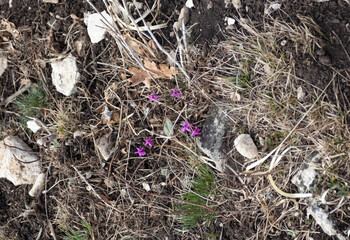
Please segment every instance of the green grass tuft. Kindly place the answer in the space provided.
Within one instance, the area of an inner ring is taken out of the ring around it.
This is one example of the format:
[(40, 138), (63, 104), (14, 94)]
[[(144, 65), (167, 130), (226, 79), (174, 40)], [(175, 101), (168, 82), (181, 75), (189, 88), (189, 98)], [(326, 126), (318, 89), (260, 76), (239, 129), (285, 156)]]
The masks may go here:
[[(202, 205), (206, 205), (207, 201), (206, 199), (215, 193), (216, 186), (214, 174), (208, 165), (201, 165), (198, 169), (197, 177), (193, 180), (192, 189), (193, 192), (190, 192), (182, 194), (183, 199), (189, 202)], [(178, 209), (178, 210), (182, 212), (178, 220), (181, 225), (183, 229), (189, 229), (195, 227), (197, 223), (202, 223), (211, 219), (217, 215), (201, 207), (195, 206), (188, 204), (181, 204)]]
[(85, 228), (82, 230), (76, 231), (69, 227), (68, 230), (70, 231), (66, 231), (62, 229), (60, 230), (65, 233), (66, 236), (63, 237), (63, 239), (68, 240), (88, 240), (90, 235), (91, 235), (91, 231), (92, 229), (90, 225), (85, 222), (82, 223)]
[(47, 102), (47, 99), (45, 91), (40, 83), (37, 87), (32, 87), (28, 90), (28, 94), (23, 96), (13, 103), (16, 105), (18, 111), (21, 116), (26, 119), (28, 117), (38, 117), (40, 114), (42, 108), (46, 106)]

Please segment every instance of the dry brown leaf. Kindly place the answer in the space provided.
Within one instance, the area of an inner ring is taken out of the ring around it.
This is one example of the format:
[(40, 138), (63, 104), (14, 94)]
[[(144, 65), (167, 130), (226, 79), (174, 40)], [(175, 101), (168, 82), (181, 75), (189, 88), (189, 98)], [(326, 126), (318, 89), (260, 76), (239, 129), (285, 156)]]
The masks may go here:
[(130, 82), (132, 82), (132, 85), (130, 86), (135, 86), (141, 83), (142, 81), (146, 86), (146, 87), (150, 88), (152, 79), (148, 74), (147, 72), (141, 69), (136, 68), (132, 67), (134, 68), (130, 68), (129, 71), (133, 76), (127, 80)]
[(74, 20), (78, 21), (81, 19), (74, 14), (71, 14), (70, 17)]
[[(131, 37), (128, 35), (123, 35), (123, 37), (126, 42), (134, 51), (138, 53), (142, 56), (149, 57), (153, 57), (151, 53), (149, 51), (146, 46), (136, 39)], [(153, 42), (153, 47), (151, 44), (151, 48), (153, 48), (154, 44)]]
[(105, 202), (111, 205), (113, 205), (117, 202), (113, 200), (109, 200), (108, 196), (107, 196), (103, 194), (99, 194), (100, 198)]
[(158, 50), (156, 45), (152, 39), (148, 41), (149, 46), (151, 47), (153, 51), (157, 52)]
[(170, 69), (167, 65), (163, 64), (159, 64), (159, 68), (158, 68), (156, 63), (153, 62), (146, 59), (144, 62), (144, 67), (150, 71), (152, 76), (157, 79), (158, 78), (170, 78), (177, 73), (174, 67), (170, 67)]
[(130, 68), (129, 71), (134, 76), (128, 79), (128, 81), (133, 82), (131, 86), (135, 86), (141, 83), (142, 82), (149, 88), (150, 88), (152, 79), (151, 76), (155, 79), (161, 78), (165, 78), (169, 79), (173, 77), (177, 72), (175, 68), (174, 67), (170, 67), (170, 69), (167, 65), (163, 64), (159, 64), (159, 68), (156, 63), (152, 61), (150, 61), (146, 59), (145, 61), (144, 59), (144, 64), (145, 68), (149, 71), (150, 75), (145, 71), (141, 69), (137, 68)]

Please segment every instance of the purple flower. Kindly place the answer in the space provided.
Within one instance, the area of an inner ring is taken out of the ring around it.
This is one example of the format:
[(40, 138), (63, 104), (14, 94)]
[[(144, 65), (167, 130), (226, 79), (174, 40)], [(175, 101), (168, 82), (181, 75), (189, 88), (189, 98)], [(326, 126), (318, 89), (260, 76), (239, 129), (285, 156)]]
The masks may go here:
[(172, 97), (173, 96), (180, 99), (180, 97), (178, 96), (182, 95), (182, 91), (181, 93), (179, 89), (176, 89), (178, 90), (172, 89), (172, 94), (170, 96)]
[(151, 144), (154, 140), (155, 139), (147, 138), (149, 139), (144, 139), (145, 143), (144, 145), (147, 146), (147, 145), (151, 147), (152, 147), (152, 144)]
[(180, 124), (183, 128), (182, 127), (181, 131), (184, 132), (186, 131), (191, 132), (190, 128), (192, 125), (193, 124), (189, 124), (186, 120), (184, 124)]
[(200, 131), (202, 130), (200, 129), (196, 126), (195, 126), (193, 131), (191, 135), (192, 136), (199, 135), (202, 133)]
[(138, 147), (136, 152), (134, 153), (140, 155), (138, 156), (142, 156), (146, 155), (146, 153), (143, 149), (143, 147), (139, 148)]
[(149, 96), (150, 98), (149, 102), (152, 102), (153, 100), (160, 101), (158, 100), (159, 96), (156, 95), (154, 91), (153, 94)]

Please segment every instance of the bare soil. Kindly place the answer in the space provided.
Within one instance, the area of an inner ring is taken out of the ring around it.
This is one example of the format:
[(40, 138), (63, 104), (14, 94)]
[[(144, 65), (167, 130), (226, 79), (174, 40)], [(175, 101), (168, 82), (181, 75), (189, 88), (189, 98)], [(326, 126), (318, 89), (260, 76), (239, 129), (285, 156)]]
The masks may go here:
[[(320, 91), (326, 88), (330, 81), (332, 82), (326, 89), (328, 100), (341, 106), (345, 113), (349, 108), (350, 81), (348, 81), (350, 68), (350, 29), (349, 27), (350, 17), (349, 13), (350, 7), (345, 1), (329, 1), (325, 2), (309, 1), (296, 2), (286, 1), (280, 1), (282, 11), (277, 11), (271, 14), (274, 18), (282, 20), (288, 23), (292, 23), (297, 25), (301, 24), (300, 16), (309, 17), (319, 26), (319, 32), (313, 33), (323, 41), (320, 46), (303, 55), (299, 54), (295, 56), (295, 74), (302, 79), (304, 79), (310, 83), (305, 85), (306, 89), (311, 91), (312, 85), (318, 87)], [(242, 14), (248, 17), (262, 27), (264, 22), (269, 20), (264, 17), (264, 10), (267, 3), (264, 1), (256, 1), (242, 0), (243, 6), (249, 10)], [(288, 43), (285, 50), (296, 54), (296, 49), (292, 48), (288, 48)], [(335, 71), (340, 74), (333, 78), (333, 71)]]

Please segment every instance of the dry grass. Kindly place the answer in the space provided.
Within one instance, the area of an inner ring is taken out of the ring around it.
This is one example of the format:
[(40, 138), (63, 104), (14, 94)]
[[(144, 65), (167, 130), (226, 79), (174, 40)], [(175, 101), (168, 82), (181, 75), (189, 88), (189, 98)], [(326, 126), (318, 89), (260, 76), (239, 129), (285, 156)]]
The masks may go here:
[[(219, 239), (222, 234), (231, 231), (248, 239), (268, 239), (273, 236), (306, 239), (321, 230), (306, 215), (307, 200), (300, 198), (294, 199), (278, 194), (267, 177), (272, 175), (277, 187), (287, 193), (297, 193), (296, 187), (292, 185), (291, 179), (299, 169), (305, 157), (315, 150), (320, 151), (324, 157), (318, 168), (320, 175), (313, 195), (318, 196), (330, 187), (326, 205), (334, 217), (348, 227), (349, 211), (347, 202), (349, 179), (349, 134), (346, 119), (339, 107), (327, 101), (326, 90), (311, 85), (313, 91), (302, 101), (297, 98), (297, 88), (310, 83), (295, 76), (294, 64), (298, 56), (312, 53), (323, 44), (319, 37), (320, 30), (312, 20), (300, 16), (302, 25), (298, 26), (274, 20), (266, 21), (260, 30), (248, 22), (241, 22), (243, 27), (240, 31), (229, 33), (225, 41), (212, 48), (208, 58), (203, 59), (198, 51), (191, 51), (182, 38), (178, 43), (182, 50), (167, 49), (157, 44), (152, 31), (142, 24), (136, 27), (146, 31), (129, 29), (134, 20), (127, 14), (130, 22), (109, 27), (115, 41), (102, 50), (109, 63), (99, 61), (86, 55), (84, 69), (95, 70), (85, 75), (93, 78), (80, 82), (75, 96), (68, 98), (53, 96), (54, 91), (42, 77), (47, 73), (40, 74), (38, 78), (43, 83), (50, 100), (42, 120), (46, 130), (35, 135), (27, 134), (34, 141), (42, 137), (55, 136), (48, 141), (48, 145), (37, 147), (46, 154), (43, 163), (49, 173), (44, 200), (46, 222), (53, 224), (55, 230), (47, 231), (46, 235), (57, 235), (58, 239), (64, 235), (59, 229), (83, 230), (86, 222), (91, 228), (90, 239), (161, 239), (174, 237), (184, 239)], [(228, 155), (229, 170), (224, 173), (215, 172), (215, 191), (205, 196), (199, 194), (202, 200), (195, 203), (183, 197), (187, 193), (197, 194), (192, 182), (199, 174), (203, 159), (194, 138), (181, 132), (179, 124), (186, 120), (196, 125), (202, 125), (214, 105), (227, 113), (229, 127), (225, 139)], [(178, 54), (173, 64), (180, 72), (172, 79), (153, 79), (150, 90), (142, 85), (131, 87), (124, 76), (130, 67), (136, 66), (143, 70), (143, 59), (151, 59), (162, 65), (172, 50)], [(269, 168), (274, 155), (251, 171), (246, 171), (246, 167), (252, 163), (243, 159), (233, 147), (233, 139), (242, 132), (251, 134), (257, 144), (261, 158), (278, 147), (276, 155), (293, 146), (273, 168)], [(213, 217), (196, 222), (193, 228), (185, 229), (179, 220), (192, 211), (209, 211)], [(107, 162), (97, 149), (97, 140), (106, 134), (110, 135), (112, 147), (116, 149)], [(134, 153), (147, 137), (155, 138), (154, 148), (148, 150), (146, 157), (137, 157)], [(74, 48), (74, 41), (80, 38), (81, 24), (75, 22), (67, 39), (69, 48)], [(106, 106), (116, 116), (114, 124), (104, 124), (101, 117)], [(151, 56), (145, 56), (139, 53), (123, 37), (126, 33)], [(169, 138), (163, 131), (166, 117), (170, 119), (175, 127), (175, 134)], [(170, 98), (171, 89), (182, 89), (181, 100)], [(149, 103), (149, 96), (154, 90), (160, 97), (160, 102)], [(151, 39), (156, 43), (157, 51), (148, 43)], [(181, 208), (182, 204), (198, 208)], [(338, 195), (341, 190), (347, 195)]]

